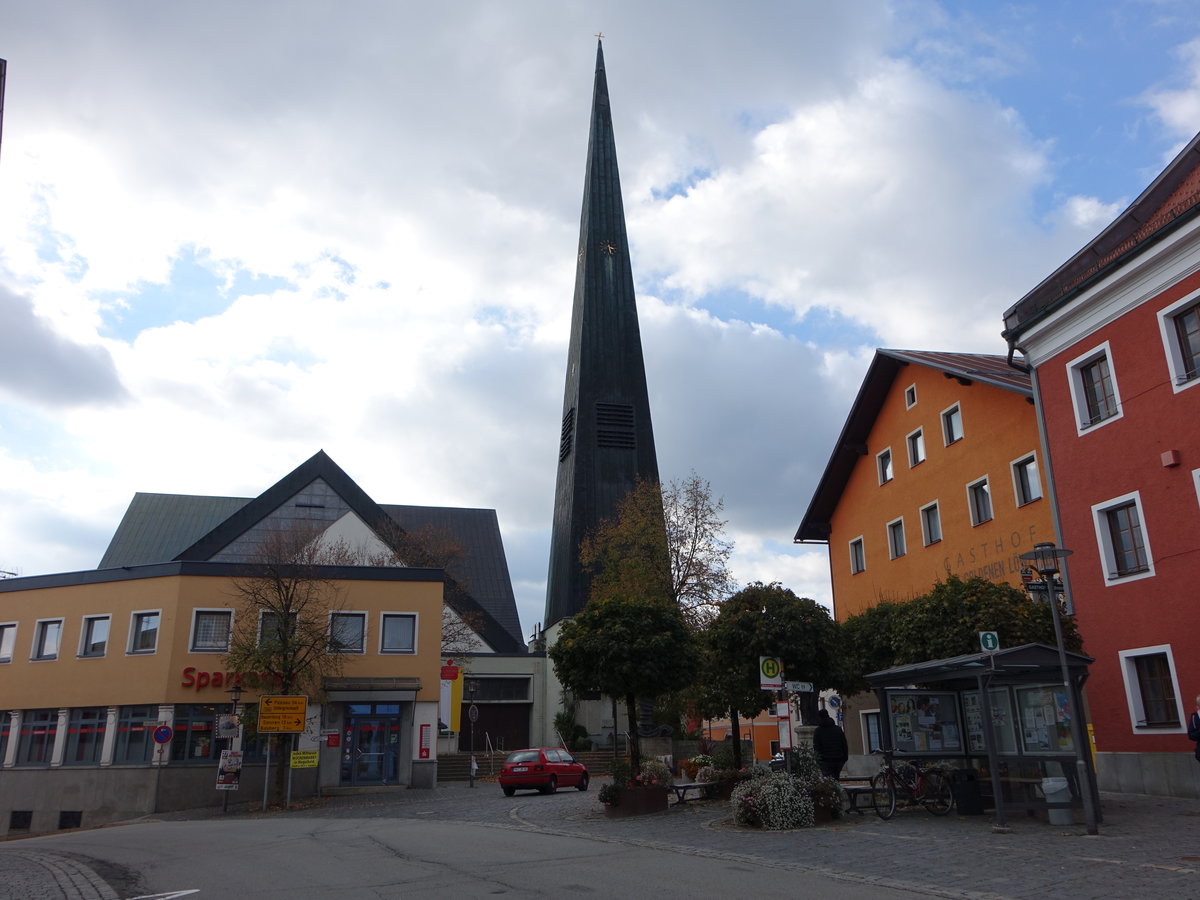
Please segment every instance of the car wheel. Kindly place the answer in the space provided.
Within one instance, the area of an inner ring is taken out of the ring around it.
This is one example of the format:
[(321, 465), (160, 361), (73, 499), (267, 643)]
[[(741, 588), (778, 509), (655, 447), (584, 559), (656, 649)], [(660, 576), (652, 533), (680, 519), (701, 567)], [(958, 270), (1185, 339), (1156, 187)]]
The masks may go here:
[(502, 789), (505, 795), (510, 797), (515, 794), (515, 787), (509, 786), (503, 786)]
[(589, 775), (585, 772), (581, 777), (579, 782), (577, 786), (579, 791), (587, 791), (589, 784)]
[(549, 779), (543, 791), (544, 793), (551, 794), (555, 793), (557, 790), (557, 777), (552, 775)]

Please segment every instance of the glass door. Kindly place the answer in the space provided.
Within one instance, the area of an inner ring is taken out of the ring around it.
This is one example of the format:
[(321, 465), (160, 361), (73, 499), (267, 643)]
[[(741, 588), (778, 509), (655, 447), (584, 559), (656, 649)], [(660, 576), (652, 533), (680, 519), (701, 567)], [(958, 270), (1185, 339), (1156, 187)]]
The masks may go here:
[(397, 783), (397, 756), (399, 745), (400, 722), (398, 717), (366, 716), (351, 716), (345, 731), (342, 772), (342, 783), (354, 785)]

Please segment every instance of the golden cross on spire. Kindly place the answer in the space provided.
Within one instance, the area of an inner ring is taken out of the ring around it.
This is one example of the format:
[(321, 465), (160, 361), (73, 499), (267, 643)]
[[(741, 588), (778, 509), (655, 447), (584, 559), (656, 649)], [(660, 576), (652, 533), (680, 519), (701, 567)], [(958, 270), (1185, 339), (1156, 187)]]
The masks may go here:
[(603, 32), (599, 32), (594, 35), (600, 40), (601, 40), (605, 37), (604, 36)]

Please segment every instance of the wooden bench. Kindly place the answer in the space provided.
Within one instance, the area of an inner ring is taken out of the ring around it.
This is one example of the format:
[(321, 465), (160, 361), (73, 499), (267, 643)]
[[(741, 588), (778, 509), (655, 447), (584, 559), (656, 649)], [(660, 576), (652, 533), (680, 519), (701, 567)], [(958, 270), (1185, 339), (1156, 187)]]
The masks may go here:
[(874, 804), (872, 793), (872, 788), (868, 780), (854, 777), (839, 779), (841, 789), (845, 792), (848, 802), (847, 812), (854, 812), (862, 816), (864, 808), (873, 810)]
[(692, 782), (694, 783), (672, 784), (671, 788), (675, 793), (677, 797), (675, 805), (684, 803), (693, 798), (689, 798), (688, 794), (694, 791), (700, 796), (704, 796), (703, 790), (713, 785), (713, 783), (703, 782)]

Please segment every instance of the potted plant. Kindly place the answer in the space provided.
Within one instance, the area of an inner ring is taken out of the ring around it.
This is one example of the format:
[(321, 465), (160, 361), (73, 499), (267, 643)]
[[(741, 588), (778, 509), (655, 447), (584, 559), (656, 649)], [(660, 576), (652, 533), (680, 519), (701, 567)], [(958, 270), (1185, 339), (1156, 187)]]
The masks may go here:
[(643, 760), (641, 770), (636, 776), (630, 774), (628, 764), (621, 761), (613, 763), (613, 783), (602, 787), (600, 795), (607, 816), (614, 817), (636, 815), (667, 809), (668, 788), (671, 783), (671, 772), (665, 764), (657, 760)]

